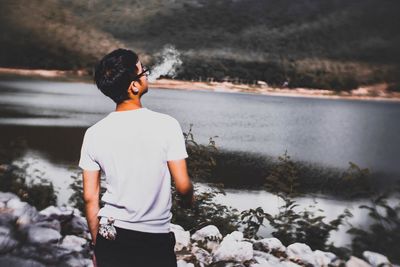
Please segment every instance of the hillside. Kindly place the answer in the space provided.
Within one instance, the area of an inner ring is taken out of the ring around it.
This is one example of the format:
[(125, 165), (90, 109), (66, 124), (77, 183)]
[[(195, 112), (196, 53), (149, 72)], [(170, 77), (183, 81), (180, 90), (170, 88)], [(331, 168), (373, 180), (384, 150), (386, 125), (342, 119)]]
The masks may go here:
[[(18, 51), (25, 58), (16, 60), (8, 55), (0, 54), (1, 66), (23, 64), (33, 67), (64, 68), (90, 66), (95, 58), (113, 47), (122, 45), (150, 55), (158, 51), (166, 44), (173, 44), (182, 54), (183, 65), (178, 78), (185, 79), (213, 78), (220, 81), (228, 76), (246, 81), (262, 80), (278, 85), (289, 80), (289, 86), (299, 86), (319, 88), (348, 89), (364, 84), (387, 82), (393, 84), (395, 90), (400, 76), (400, 35), (397, 29), (400, 2), (393, 0), (382, 1), (374, 0), (331, 0), (327, 1), (313, 0), (300, 1), (288, 0), (218, 0), (214, 1), (200, 0), (151, 0), (147, 1), (123, 0), (110, 1), (104, 0), (87, 0), (77, 1), (59, 0), (31, 1), (22, 8), (22, 0), (16, 1), (1, 1), (1, 25), (6, 25), (6, 42), (0, 44)], [(45, 64), (37, 60), (39, 56), (50, 61)], [(70, 55), (80, 58), (79, 62), (71, 61)], [(47, 51), (43, 49), (47, 44), (52, 48)], [(99, 47), (104, 41), (108, 44)]]
[(115, 48), (124, 45), (114, 38), (109, 34), (88, 25), (69, 10), (62, 7), (58, 1), (48, 0), (34, 0), (30, 1), (16, 0), (2, 0), (0, 3), (0, 22), (2, 34), (0, 36), (0, 66), (15, 67), (70, 69), (89, 67), (102, 55)]

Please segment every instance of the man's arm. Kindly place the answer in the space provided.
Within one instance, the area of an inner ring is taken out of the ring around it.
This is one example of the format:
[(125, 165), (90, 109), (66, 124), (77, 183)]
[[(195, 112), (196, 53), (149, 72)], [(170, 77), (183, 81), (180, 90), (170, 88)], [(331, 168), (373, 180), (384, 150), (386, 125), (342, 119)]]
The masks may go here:
[(91, 235), (93, 244), (95, 244), (98, 230), (99, 226), (99, 221), (97, 216), (99, 211), (99, 206), (100, 184), (100, 170), (91, 171), (85, 170), (83, 172), (83, 197), (85, 204), (85, 212), (86, 218)]
[(174, 180), (177, 192), (182, 196), (184, 206), (192, 206), (194, 201), (193, 186), (191, 182), (187, 171), (187, 167), (185, 159), (181, 159), (179, 160), (174, 160), (168, 161), (168, 165), (170, 173)]

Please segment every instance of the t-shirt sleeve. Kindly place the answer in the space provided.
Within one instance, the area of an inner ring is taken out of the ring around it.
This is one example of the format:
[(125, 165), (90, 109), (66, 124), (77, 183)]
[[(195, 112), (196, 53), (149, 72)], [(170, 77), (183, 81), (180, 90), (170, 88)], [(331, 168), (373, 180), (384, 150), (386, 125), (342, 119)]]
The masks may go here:
[(187, 158), (188, 156), (186, 149), (185, 141), (181, 127), (178, 121), (174, 119), (172, 123), (170, 124), (168, 134), (167, 156), (167, 161), (173, 160), (177, 160)]
[(81, 150), (79, 165), (79, 167), (85, 170), (100, 170), (100, 166), (99, 165), (94, 158), (94, 156), (90, 146), (90, 141), (91, 143), (90, 137), (88, 133), (88, 131), (87, 130), (84, 136), (82, 145)]

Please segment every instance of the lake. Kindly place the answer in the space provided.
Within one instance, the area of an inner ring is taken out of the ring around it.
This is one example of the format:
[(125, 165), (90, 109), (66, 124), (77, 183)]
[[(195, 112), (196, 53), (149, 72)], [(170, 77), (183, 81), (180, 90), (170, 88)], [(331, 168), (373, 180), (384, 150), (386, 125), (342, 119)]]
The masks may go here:
[[(400, 103), (377, 101), (337, 100), (271, 96), (239, 93), (156, 89), (150, 88), (148, 93), (143, 98), (143, 106), (155, 111), (169, 114), (177, 119), (185, 132), (189, 129), (189, 124), (193, 124), (192, 130), (196, 141), (206, 144), (209, 137), (215, 136), (216, 146), (222, 149), (254, 152), (274, 157), (281, 155), (287, 150), (294, 159), (323, 166), (346, 169), (350, 160), (360, 166), (397, 178), (400, 173), (400, 123)], [(59, 192), (59, 204), (67, 203), (70, 192), (68, 188), (71, 174), (78, 173), (77, 165), (82, 139), (85, 129), (115, 109), (114, 103), (102, 95), (93, 84), (41, 81), (31, 80), (29, 81), (0, 81), (0, 127), (2, 144), (21, 138), (26, 140), (27, 148), (23, 156), (15, 162), (19, 164), (29, 163), (28, 169), (33, 180), (39, 169), (40, 175), (53, 181)], [(227, 196), (221, 197), (220, 201), (241, 209), (257, 206), (270, 207), (271, 194), (261, 191), (229, 190)], [(358, 206), (358, 202), (352, 203), (330, 199), (319, 198), (318, 202), (330, 211), (329, 217), (333, 217), (349, 205)], [(314, 199), (306, 198), (301, 201), (305, 205)], [(361, 214), (356, 221), (363, 221)], [(347, 240), (337, 238), (339, 243)]]

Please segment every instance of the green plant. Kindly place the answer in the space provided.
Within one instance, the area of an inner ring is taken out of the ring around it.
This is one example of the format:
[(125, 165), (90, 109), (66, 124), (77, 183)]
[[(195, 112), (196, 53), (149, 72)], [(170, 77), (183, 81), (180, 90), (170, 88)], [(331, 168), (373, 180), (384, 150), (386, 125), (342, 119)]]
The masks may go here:
[[(69, 188), (72, 189), (73, 193), (71, 195), (69, 199), (69, 203), (74, 207), (81, 211), (84, 215), (85, 211), (85, 204), (83, 198), (83, 182), (82, 173), (80, 172), (81, 173), (72, 174), (70, 178), (74, 181), (70, 184)], [(101, 176), (100, 181), (101, 185), (99, 198), (100, 206), (102, 205), (101, 199), (103, 194), (105, 193), (106, 189), (104, 185), (105, 181), (105, 177)]]
[(39, 181), (35, 183), (33, 181), (29, 182), (26, 181), (27, 172), (26, 169), (28, 166), (26, 163), (22, 168), (12, 164), (7, 164), (2, 166), (4, 167), (0, 170), (0, 191), (11, 192), (17, 195), (21, 200), (26, 202), (37, 208), (39, 210), (43, 209), (51, 205), (55, 205), (57, 201), (57, 197), (52, 183), (41, 177), (37, 179)]
[(352, 248), (355, 255), (361, 256), (363, 251), (368, 250), (382, 253), (389, 257), (393, 262), (400, 263), (400, 256), (398, 252), (398, 245), (400, 241), (400, 202), (399, 197), (395, 198), (396, 202), (390, 205), (388, 201), (389, 194), (381, 194), (371, 200), (371, 205), (361, 205), (360, 208), (367, 210), (370, 218), (370, 224), (368, 229), (363, 229), (353, 226), (347, 232), (354, 236), (352, 243)]
[(173, 201), (172, 209), (171, 210), (173, 214), (172, 222), (181, 225), (185, 229), (193, 232), (207, 225), (212, 224), (218, 227), (218, 228), (223, 235), (230, 233), (239, 227), (237, 210), (215, 202), (215, 197), (219, 194), (225, 194), (222, 187), (214, 184), (214, 185), (206, 190), (199, 193), (199, 189), (195, 185), (195, 192), (196, 200), (193, 207), (189, 209), (184, 209), (179, 206), (179, 196), (176, 194), (175, 187), (172, 187)]
[(371, 196), (374, 192), (371, 179), (370, 172), (368, 168), (361, 168), (356, 164), (350, 161), (348, 169), (344, 172), (339, 180), (343, 184), (344, 184), (349, 188), (351, 188), (350, 197), (366, 197)]
[[(237, 218), (238, 219), (237, 210), (233, 209), (224, 205), (215, 203), (215, 197), (220, 194), (225, 194), (222, 185), (218, 184), (210, 184), (210, 188), (200, 193), (199, 187), (195, 185), (195, 194), (196, 200), (192, 209), (184, 209), (178, 204), (182, 201), (176, 191), (175, 186), (171, 187), (173, 198), (173, 202), (171, 210), (173, 214), (172, 222), (179, 224), (190, 231), (194, 231), (209, 224), (215, 225), (220, 229), (221, 233), (225, 234), (229, 233), (238, 228)], [(198, 181), (206, 180), (210, 177), (212, 168), (216, 166), (215, 153), (217, 150), (215, 142), (210, 136), (208, 145), (202, 145), (197, 143), (194, 139), (192, 131), (192, 123), (188, 132), (184, 134), (187, 149), (189, 154), (188, 163), (188, 171), (191, 178)]]
[(287, 197), (283, 197), (284, 203), (279, 209), (279, 213), (274, 216), (268, 216), (267, 218), (270, 224), (275, 230), (272, 234), (275, 237), (279, 239), (286, 245), (296, 242), (306, 243), (313, 249), (325, 250), (334, 245), (327, 243), (331, 232), (338, 230), (338, 227), (344, 223), (346, 219), (352, 216), (349, 210), (345, 209), (343, 213), (339, 215), (334, 219), (328, 222), (325, 222), (325, 216), (315, 214), (319, 212), (323, 213), (322, 209), (315, 210), (315, 206), (308, 206), (312, 209), (305, 209), (301, 211), (297, 211), (295, 210), (298, 205), (295, 201)]
[(299, 211), (295, 210), (299, 205), (293, 198), (302, 194), (298, 191), (300, 186), (299, 179), (299, 171), (295, 162), (293, 162), (286, 150), (284, 155), (278, 157), (278, 163), (274, 168), (266, 179), (266, 188), (275, 194), (283, 200), (283, 204), (278, 208), (278, 212), (275, 216), (265, 212), (261, 208), (246, 210), (241, 213), (241, 223), (245, 225), (244, 233), (249, 238), (258, 238), (257, 233), (260, 227), (267, 221), (275, 229), (272, 233), (273, 236), (281, 240), (283, 244), (288, 245), (295, 242), (300, 242), (308, 244), (311, 248), (324, 250), (328, 248), (332, 248), (333, 244), (328, 244), (328, 240), (332, 231), (337, 230), (339, 226), (343, 224), (347, 218), (353, 216), (347, 209), (335, 219), (325, 223), (325, 216), (316, 214), (324, 211), (321, 209), (315, 210), (315, 206), (308, 206), (312, 209), (306, 209)]
[(193, 124), (190, 124), (190, 127), (187, 133), (183, 133), (184, 135), (186, 147), (189, 156), (187, 161), (189, 176), (193, 179), (199, 181), (203, 180), (204, 181), (208, 180), (211, 174), (212, 169), (216, 166), (216, 162), (214, 154), (218, 150), (216, 146), (215, 142), (211, 136), (209, 139), (209, 144), (205, 145), (200, 144), (195, 141), (193, 136), (192, 129)]
[(280, 195), (284, 195), (293, 197), (300, 194), (298, 189), (300, 185), (299, 180), (298, 167), (288, 154), (287, 149), (284, 154), (278, 157), (278, 164), (274, 166), (269, 175), (267, 176), (265, 185), (268, 190), (273, 193)]

